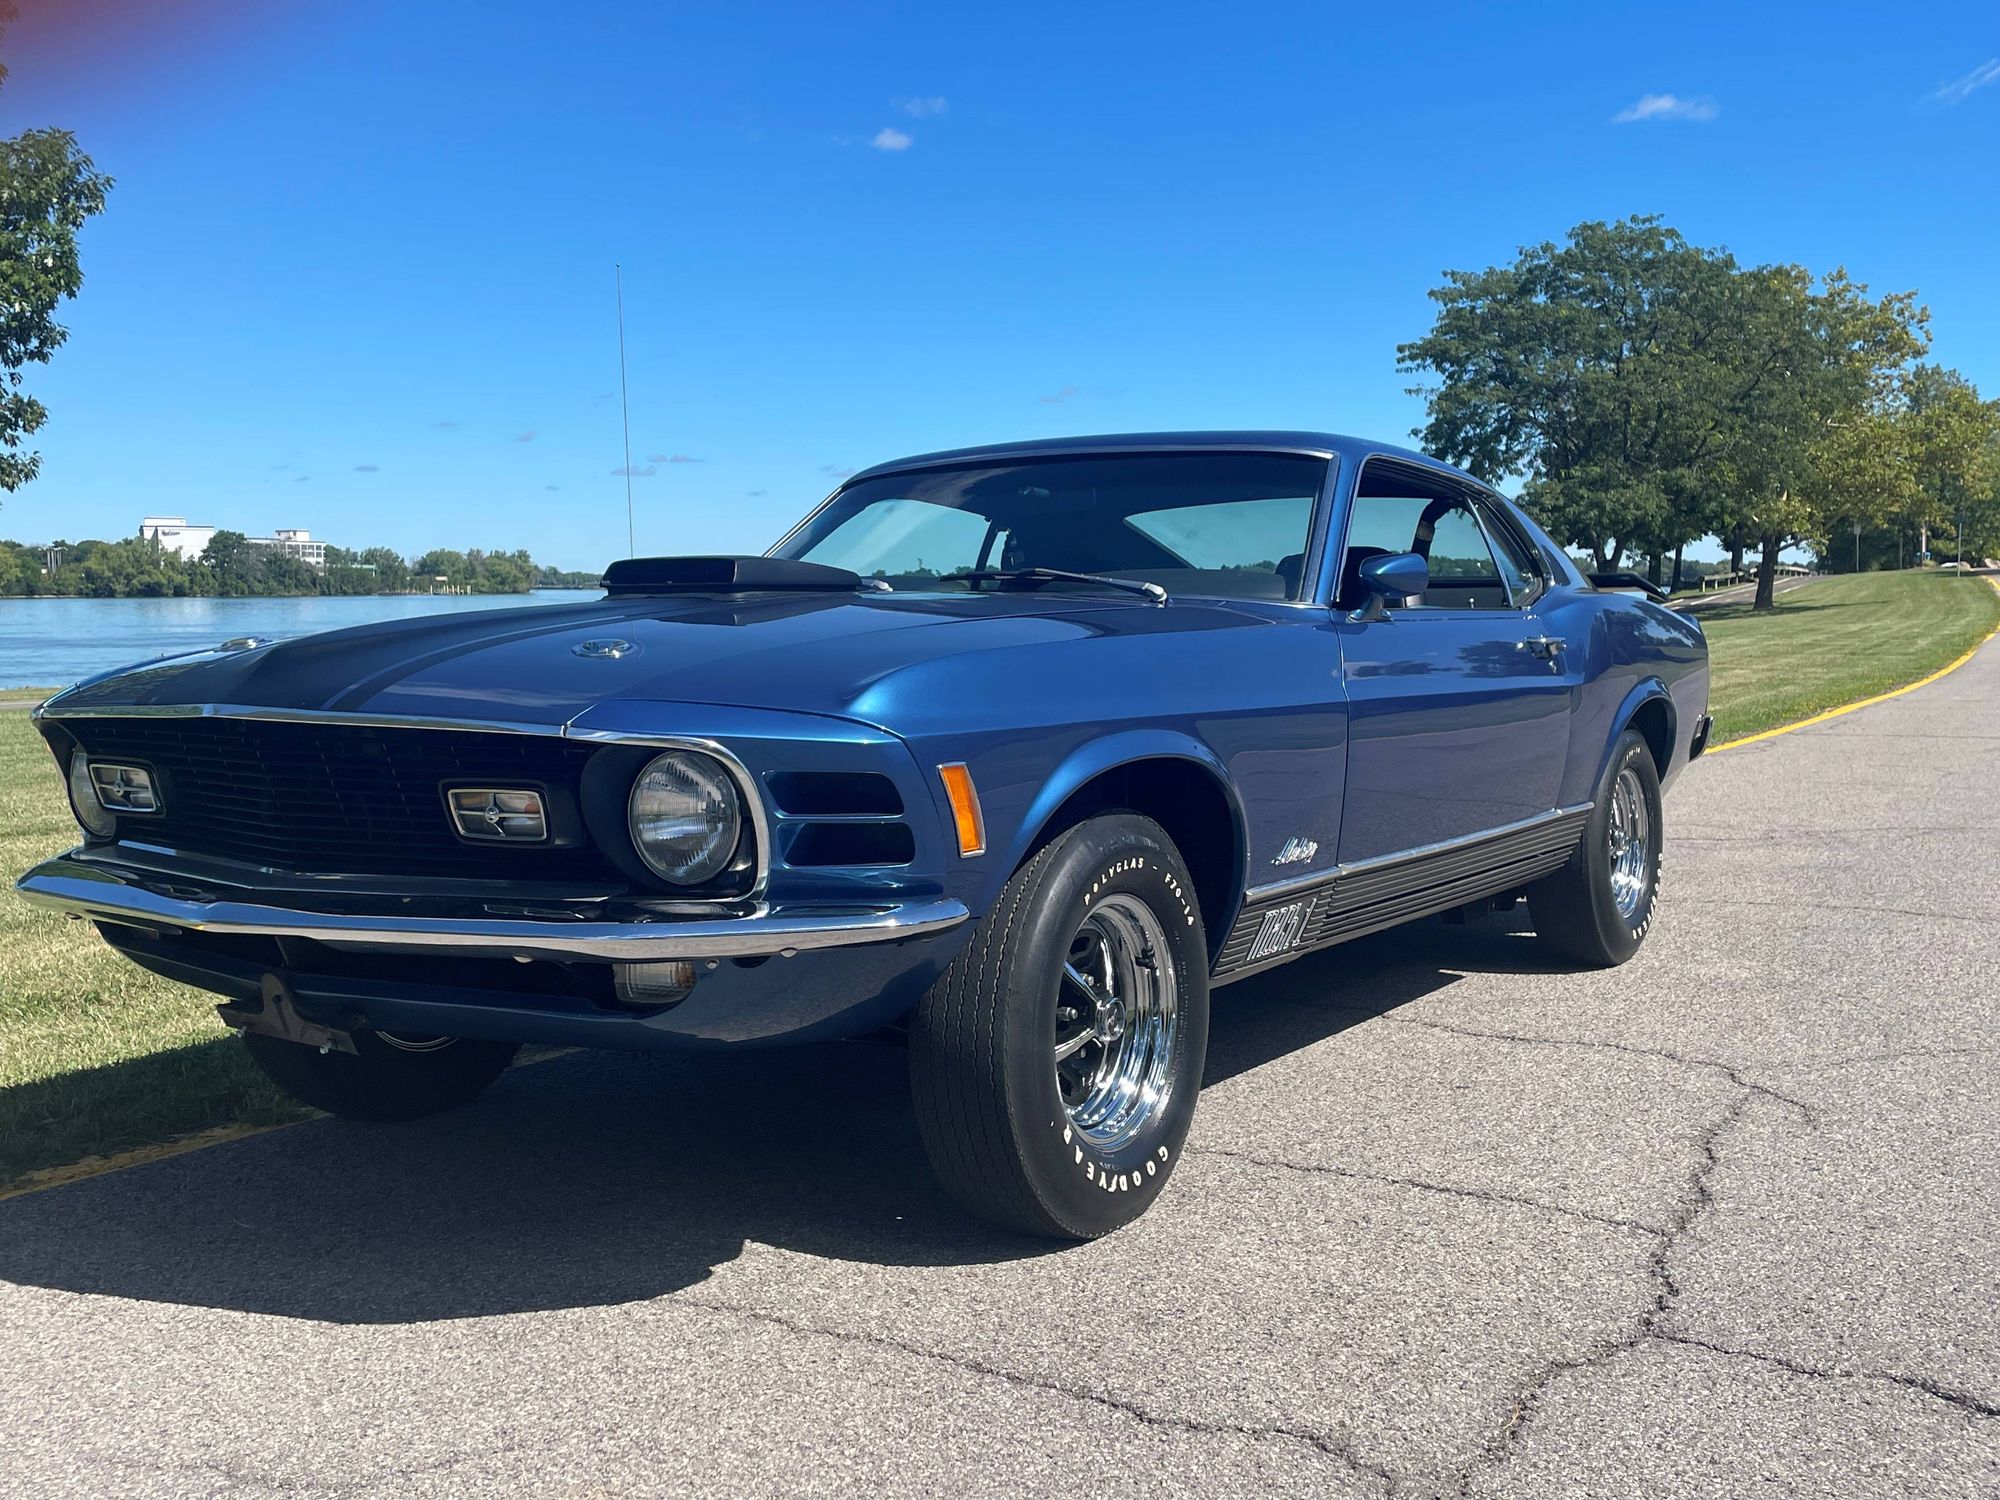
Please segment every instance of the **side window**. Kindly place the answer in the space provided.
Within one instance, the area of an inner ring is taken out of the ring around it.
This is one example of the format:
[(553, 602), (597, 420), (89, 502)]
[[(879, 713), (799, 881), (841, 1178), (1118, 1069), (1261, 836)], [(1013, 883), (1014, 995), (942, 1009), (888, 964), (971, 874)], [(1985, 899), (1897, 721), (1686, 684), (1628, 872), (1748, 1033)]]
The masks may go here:
[(1547, 565), (1538, 553), (1518, 531), (1503, 511), (1489, 502), (1480, 501), (1479, 511), (1491, 541), (1501, 574), (1515, 606), (1524, 607), (1533, 603), (1548, 587)]
[(1431, 586), (1410, 606), (1424, 608), (1508, 608), (1510, 593), (1484, 532), (1468, 501), (1451, 495), (1362, 494), (1353, 501), (1347, 540), (1343, 596), (1359, 603), (1358, 566), (1370, 556), (1414, 551), (1427, 557)]

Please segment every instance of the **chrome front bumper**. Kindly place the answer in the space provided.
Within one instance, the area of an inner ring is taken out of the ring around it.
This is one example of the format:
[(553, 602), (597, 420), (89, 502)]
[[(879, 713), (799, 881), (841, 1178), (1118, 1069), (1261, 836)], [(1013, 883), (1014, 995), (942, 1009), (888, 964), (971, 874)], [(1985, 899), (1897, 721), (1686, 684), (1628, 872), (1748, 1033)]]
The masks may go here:
[(968, 920), (963, 903), (943, 898), (878, 905), (787, 906), (758, 902), (735, 905), (724, 915), (660, 911), (632, 903), (508, 903), (464, 897), (349, 897), (314, 903), (286, 891), (283, 905), (266, 893), (218, 888), (71, 853), (42, 863), (21, 877), (16, 889), (30, 903), (87, 919), (149, 929), (309, 939), (347, 950), (617, 962), (755, 957), (897, 941), (939, 933)]

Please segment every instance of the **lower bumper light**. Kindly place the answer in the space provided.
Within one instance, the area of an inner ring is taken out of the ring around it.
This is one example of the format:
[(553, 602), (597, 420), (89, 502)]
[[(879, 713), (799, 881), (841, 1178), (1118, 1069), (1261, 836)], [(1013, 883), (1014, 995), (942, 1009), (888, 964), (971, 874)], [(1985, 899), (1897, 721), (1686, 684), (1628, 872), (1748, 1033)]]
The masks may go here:
[(659, 1007), (674, 1004), (686, 998), (695, 986), (698, 971), (693, 963), (682, 961), (613, 964), (615, 994), (620, 1002), (633, 1006)]

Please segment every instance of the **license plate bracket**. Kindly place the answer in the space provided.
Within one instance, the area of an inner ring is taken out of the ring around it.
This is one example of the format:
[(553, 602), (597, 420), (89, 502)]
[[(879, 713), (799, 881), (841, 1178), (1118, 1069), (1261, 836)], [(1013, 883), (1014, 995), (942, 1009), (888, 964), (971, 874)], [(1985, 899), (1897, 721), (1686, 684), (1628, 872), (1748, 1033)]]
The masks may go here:
[(253, 1010), (233, 1002), (217, 1006), (217, 1014), (224, 1023), (238, 1030), (269, 1036), (311, 1047), (323, 1053), (335, 1051), (357, 1054), (352, 1033), (308, 1020), (298, 1010), (295, 997), (283, 977), (274, 973), (265, 973), (261, 980), (261, 1007)]

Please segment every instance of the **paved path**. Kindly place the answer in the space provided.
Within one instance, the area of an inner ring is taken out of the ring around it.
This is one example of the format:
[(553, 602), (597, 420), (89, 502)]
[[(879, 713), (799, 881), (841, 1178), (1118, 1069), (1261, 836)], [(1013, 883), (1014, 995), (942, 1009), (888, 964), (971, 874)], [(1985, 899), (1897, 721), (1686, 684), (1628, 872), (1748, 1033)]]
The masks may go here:
[(2000, 992), (2000, 649), (1918, 694), (1698, 764), (1675, 791), (1666, 908), (1641, 958), (1614, 974), (1556, 974), (1521, 935), (1438, 924), (1369, 941), (1223, 993), (1204, 1108), (1174, 1192), (1140, 1225), (1086, 1249), (1039, 1251), (969, 1228), (941, 1203), (920, 1161), (893, 1051), (866, 1043), (716, 1062), (576, 1055), (514, 1073), (472, 1110), (411, 1128), (315, 1123), (0, 1205), (0, 1493), (158, 1495), (1031, 1494), (1988, 1497), (2000, 1492), (2000, 1124), (1994, 1105)]
[[(1690, 588), (1672, 598), (1672, 607), (1687, 612), (1699, 612), (1710, 608), (1753, 603), (1757, 585), (1753, 582), (1705, 592)], [(1820, 581), (1826, 574), (1803, 577), (1782, 577), (1774, 580), (1774, 594), (1784, 594), (1804, 585)]]

